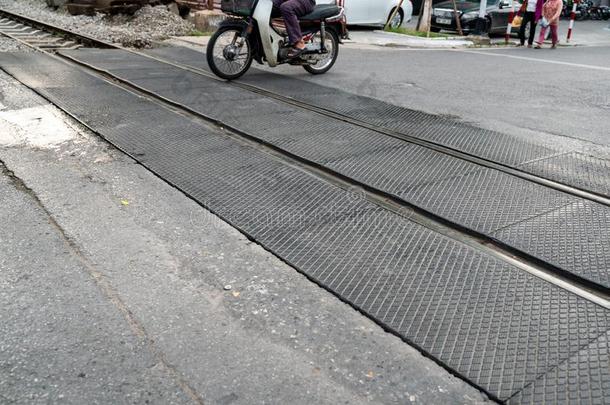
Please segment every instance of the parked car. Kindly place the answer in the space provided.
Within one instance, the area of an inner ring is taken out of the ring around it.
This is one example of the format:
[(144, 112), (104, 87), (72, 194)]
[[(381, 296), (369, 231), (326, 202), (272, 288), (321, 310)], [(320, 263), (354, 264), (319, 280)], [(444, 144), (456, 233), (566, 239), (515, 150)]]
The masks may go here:
[[(377, 26), (383, 26), (387, 23), (393, 12), (399, 6), (400, 0), (343, 0), (348, 25)], [(395, 28), (400, 27), (403, 23), (411, 20), (413, 11), (413, 7), (410, 0), (405, 0), (390, 25)], [(317, 0), (316, 4), (334, 4), (342, 0)]]
[[(509, 18), (510, 13), (513, 9), (511, 4), (511, 0), (488, 0), (486, 11), (487, 31), (490, 35), (500, 35), (505, 33)], [(456, 32), (457, 26), (453, 4), (453, 0), (448, 0), (435, 5), (431, 19), (431, 30), (437, 32), (444, 30)], [(456, 0), (456, 7), (460, 16), (460, 20), (462, 29), (465, 34), (472, 32), (475, 29), (480, 7), (480, 2), (476, 1), (466, 1)], [(520, 2), (514, 0), (514, 11), (517, 12), (521, 6)]]

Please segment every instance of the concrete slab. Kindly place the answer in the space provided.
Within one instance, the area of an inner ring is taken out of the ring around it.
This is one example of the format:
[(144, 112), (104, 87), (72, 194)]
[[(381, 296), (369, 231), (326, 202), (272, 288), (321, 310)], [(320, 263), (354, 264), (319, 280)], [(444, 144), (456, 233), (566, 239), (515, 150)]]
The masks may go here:
[[(167, 365), (160, 360), (140, 326), (125, 314), (122, 301), (88, 259), (82, 255), (31, 192), (18, 180), (12, 178), (0, 160), (0, 221), (2, 228), (0, 235), (0, 333), (2, 337), (0, 347), (0, 403), (56, 403), (71, 404), (94, 403), (116, 403), (189, 404), (193, 401), (167, 371)], [(10, 150), (0, 147), (2, 153)]]

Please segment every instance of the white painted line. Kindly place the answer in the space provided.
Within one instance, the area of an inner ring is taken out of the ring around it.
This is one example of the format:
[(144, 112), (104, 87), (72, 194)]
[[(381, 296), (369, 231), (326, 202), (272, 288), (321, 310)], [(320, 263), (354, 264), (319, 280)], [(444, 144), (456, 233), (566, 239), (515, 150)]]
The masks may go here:
[(480, 52), (482, 51), (460, 50), (451, 50), (454, 52), (460, 52), (476, 54), (481, 55), (487, 55), (517, 59), (537, 62), (554, 64), (567, 66), (574, 67), (591, 69), (593, 70), (610, 71), (610, 67), (598, 66), (559, 61), (521, 56), (512, 55), (496, 53), (488, 51)]

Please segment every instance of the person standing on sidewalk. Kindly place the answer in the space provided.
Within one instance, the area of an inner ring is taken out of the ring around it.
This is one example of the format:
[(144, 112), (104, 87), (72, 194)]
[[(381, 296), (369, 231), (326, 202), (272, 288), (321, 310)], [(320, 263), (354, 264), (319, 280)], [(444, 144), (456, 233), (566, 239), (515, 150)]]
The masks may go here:
[(526, 27), (529, 22), (530, 25), (530, 30), (528, 40), (528, 48), (532, 47), (534, 41), (537, 24), (540, 19), (542, 15), (542, 12), (544, 0), (526, 0), (524, 6), (525, 11), (523, 17), (519, 31), (520, 46), (524, 46), (525, 42), (525, 33)]
[(309, 14), (314, 10), (316, 4), (315, 0), (273, 0), (274, 9), (275, 8), (279, 9), (283, 18), (292, 48), (289, 52), (287, 56), (290, 59), (297, 58), (305, 49), (305, 44), (302, 39), (302, 34), (299, 22), (299, 17)]
[(535, 48), (540, 49), (545, 37), (546, 31), (550, 26), (552, 41), (552, 49), (555, 49), (558, 42), (558, 25), (559, 19), (563, 6), (562, 0), (547, 0), (542, 9), (542, 15), (543, 19), (541, 23), (542, 29), (541, 27), (540, 35)]

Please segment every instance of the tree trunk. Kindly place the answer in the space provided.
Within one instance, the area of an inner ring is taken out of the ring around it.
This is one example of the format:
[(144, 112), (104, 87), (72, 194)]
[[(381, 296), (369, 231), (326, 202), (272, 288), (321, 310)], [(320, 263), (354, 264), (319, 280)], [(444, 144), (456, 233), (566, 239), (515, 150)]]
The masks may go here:
[(432, 0), (425, 0), (422, 7), (422, 11), (420, 14), (420, 18), (418, 24), (417, 30), (421, 32), (429, 32), (430, 28), (432, 9)]
[(460, 15), (457, 8), (456, 1), (457, 0), (453, 0), (453, 4), (454, 12), (456, 19), (456, 23), (458, 32), (460, 36), (463, 36), (463, 32), (461, 26), (461, 22)]

